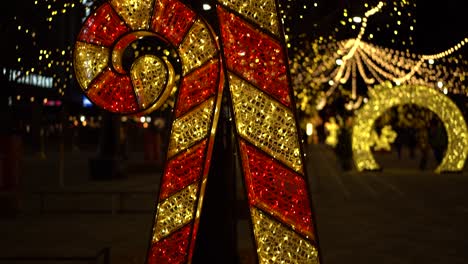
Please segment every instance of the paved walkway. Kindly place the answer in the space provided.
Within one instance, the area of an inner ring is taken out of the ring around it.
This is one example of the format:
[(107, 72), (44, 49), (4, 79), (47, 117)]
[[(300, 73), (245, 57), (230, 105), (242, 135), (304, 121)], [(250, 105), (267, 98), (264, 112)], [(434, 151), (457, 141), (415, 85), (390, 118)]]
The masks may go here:
[[(417, 170), (417, 160), (412, 160), (405, 156), (402, 160), (398, 160), (395, 153), (378, 153), (377, 158), (386, 167), (380, 172), (359, 173), (355, 171), (345, 172), (340, 170), (333, 152), (327, 146), (313, 145), (308, 148), (308, 168), (324, 264), (358, 263), (363, 264), (392, 264), (419, 263), (442, 264), (467, 263), (468, 229), (468, 173), (437, 175), (428, 170), (424, 171)], [(13, 217), (0, 217), (0, 257), (15, 256), (56, 256), (95, 255), (102, 247), (111, 247), (111, 264), (142, 263), (147, 248), (152, 221), (153, 200), (158, 185), (160, 173), (151, 171), (151, 166), (147, 164), (138, 164), (148, 170), (128, 172), (128, 178), (111, 181), (89, 181), (86, 160), (93, 154), (84, 152), (67, 152), (65, 156), (64, 181), (60, 180), (58, 156), (52, 153), (44, 160), (29, 156), (23, 158), (22, 165), (21, 213)], [(70, 195), (58, 194), (46, 197), (45, 213), (40, 214), (40, 198), (37, 191), (50, 191), (66, 193), (89, 192), (93, 194)], [(239, 239), (241, 248), (248, 244), (248, 227), (246, 219), (239, 222)], [(135, 209), (139, 212), (125, 213), (125, 209)], [(118, 196), (119, 191), (127, 193), (124, 198)], [(250, 263), (245, 255), (242, 263)], [(428, 166), (435, 167), (433, 159)]]

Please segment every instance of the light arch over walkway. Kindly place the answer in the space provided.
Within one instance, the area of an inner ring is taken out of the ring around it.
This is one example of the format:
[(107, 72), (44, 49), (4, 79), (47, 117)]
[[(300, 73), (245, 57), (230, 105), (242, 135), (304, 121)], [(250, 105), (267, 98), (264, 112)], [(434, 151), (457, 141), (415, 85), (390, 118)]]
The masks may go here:
[(423, 86), (411, 85), (404, 85), (393, 87), (389, 84), (378, 86), (372, 90), (373, 94), (368, 103), (356, 112), (353, 129), (352, 138), (352, 144), (353, 156), (356, 167), (359, 171), (368, 170), (376, 170), (380, 168), (373, 156), (370, 145), (371, 133), (374, 123), (384, 112), (393, 107), (405, 104), (414, 104), (428, 109), (435, 113), (443, 123), (447, 132), (448, 140), (448, 144), (446, 153), (442, 161), (436, 169), (437, 173), (448, 171), (455, 172), (463, 169), (468, 153), (468, 132), (466, 124), (461, 112), (456, 105), (452, 102), (450, 98), (434, 89)]

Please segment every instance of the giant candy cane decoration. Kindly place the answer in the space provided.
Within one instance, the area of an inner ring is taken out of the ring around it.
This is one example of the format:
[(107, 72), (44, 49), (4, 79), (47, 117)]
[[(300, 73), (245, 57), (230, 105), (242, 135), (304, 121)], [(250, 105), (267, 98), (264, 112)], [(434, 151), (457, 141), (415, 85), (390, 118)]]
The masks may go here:
[[(275, 0), (220, 0), (216, 6), (221, 35), (219, 41), (205, 20), (180, 0), (109, 0), (102, 5), (86, 20), (75, 45), (74, 62), (76, 77), (82, 89), (95, 104), (111, 112), (126, 114), (138, 114), (150, 112), (161, 106), (174, 89), (177, 93), (165, 168), (163, 173), (155, 216), (151, 247), (148, 254), (148, 263), (190, 263), (192, 257), (214, 141), (224, 85), (227, 81), (234, 116), (243, 172), (245, 179), (259, 263), (319, 263), (317, 239), (304, 169), (303, 155), (300, 146), (289, 78), (286, 53)], [(130, 47), (146, 46), (142, 53), (132, 54)]]

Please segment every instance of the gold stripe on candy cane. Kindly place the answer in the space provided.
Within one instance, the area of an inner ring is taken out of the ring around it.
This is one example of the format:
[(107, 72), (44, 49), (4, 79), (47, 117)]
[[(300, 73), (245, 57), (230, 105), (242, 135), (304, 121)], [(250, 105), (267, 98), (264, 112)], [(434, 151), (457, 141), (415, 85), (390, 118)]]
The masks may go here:
[(182, 61), (183, 75), (185, 75), (193, 69), (198, 67), (213, 57), (217, 52), (217, 48), (213, 39), (212, 38), (211, 33), (207, 25), (199, 18), (192, 26), (189, 32), (179, 47), (179, 55)]
[(209, 132), (214, 105), (214, 96), (212, 98), (206, 101), (195, 109), (194, 110), (175, 120), (173, 124), (171, 135), (169, 143), (168, 156), (171, 157), (180, 152), (186, 149), (207, 136)]
[(117, 12), (130, 27), (134, 30), (143, 30), (149, 28), (151, 13), (153, 9), (154, 0), (110, 0), (111, 4)]
[(156, 222), (153, 233), (153, 243), (156, 243), (179, 228), (190, 222), (194, 218), (195, 206), (197, 198), (198, 182), (190, 185), (159, 203), (157, 210)]
[(231, 9), (235, 10), (244, 16), (253, 21), (261, 27), (269, 31), (275, 35), (279, 35), (279, 28), (278, 21), (276, 17), (275, 0), (220, 0), (219, 2)]
[(296, 263), (319, 264), (317, 247), (305, 239), (281, 223), (274, 220), (261, 211), (252, 206), (250, 211), (254, 228), (254, 232), (257, 243), (257, 252), (260, 263)]
[(76, 77), (79, 83), (84, 90), (88, 89), (88, 86), (95, 77), (100, 73), (108, 66), (110, 50), (105, 47), (78, 41), (77, 41), (75, 45), (74, 64)]
[(290, 110), (280, 103), (270, 98), (264, 93), (230, 72), (229, 80), (238, 133), (257, 147), (263, 150), (275, 158), (278, 159), (291, 168), (296, 171), (302, 173), (302, 164), (294, 116)]

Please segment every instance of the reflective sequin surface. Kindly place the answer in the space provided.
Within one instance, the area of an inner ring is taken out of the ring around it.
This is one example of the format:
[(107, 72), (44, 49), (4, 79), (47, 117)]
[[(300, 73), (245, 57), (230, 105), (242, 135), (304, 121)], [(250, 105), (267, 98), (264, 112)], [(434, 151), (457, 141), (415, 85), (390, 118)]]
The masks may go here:
[(221, 32), (223, 41), (224, 55), (228, 69), (252, 83), (285, 105), (290, 107), (290, 101), (287, 76), (286, 71), (286, 63), (284, 51), (278, 41), (263, 33), (237, 16), (228, 12), (221, 8), (218, 8), (218, 12), (221, 22)]
[(319, 263), (317, 247), (282, 224), (274, 220), (259, 210), (251, 207), (251, 213), (255, 236), (257, 244), (257, 252), (259, 260), (259, 263), (292, 263), (315, 264)]
[(96, 10), (92, 15), (88, 17), (79, 34), (78, 39), (80, 41), (97, 45), (102, 45), (108, 47), (110, 47), (118, 37), (124, 34), (130, 30), (125, 24), (119, 17), (109, 3), (105, 3)]
[(191, 184), (177, 193), (169, 197), (158, 204), (156, 215), (156, 220), (153, 237), (153, 242), (157, 242), (192, 220), (194, 216), (195, 206), (197, 197), (198, 183)]
[(144, 109), (152, 105), (159, 97), (166, 87), (169, 76), (168, 71), (163, 60), (153, 55), (145, 55), (147, 56), (140, 57), (133, 63), (130, 74), (140, 107)]
[(181, 151), (189, 147), (207, 136), (211, 123), (213, 110), (214, 98), (212, 98), (205, 102), (194, 110), (179, 118), (174, 121), (171, 134), (169, 143), (168, 156), (171, 157)]
[(134, 30), (145, 30), (149, 28), (149, 22), (152, 10), (153, 10), (153, 0), (110, 0), (111, 4), (117, 12), (130, 27)]
[(190, 9), (184, 4), (179, 1), (175, 0), (158, 0), (156, 6), (154, 10), (155, 12), (153, 16), (152, 27), (153, 30), (166, 37), (174, 46), (178, 46), (194, 22), (196, 16), (195, 12)]
[(199, 19), (192, 26), (189, 32), (179, 47), (179, 55), (182, 61), (183, 74), (186, 74), (193, 69), (200, 66), (211, 58), (215, 55), (217, 51), (215, 43), (210, 31), (207, 25), (203, 21)]
[(105, 69), (108, 65), (110, 52), (108, 48), (102, 46), (98, 46), (82, 42), (77, 42), (75, 46), (74, 58), (75, 72), (76, 77), (82, 89), (87, 90), (89, 85), (93, 79)]
[(176, 116), (179, 116), (186, 112), (193, 107), (199, 104), (215, 94), (219, 82), (218, 77), (220, 69), (219, 62), (218, 60), (213, 60), (196, 70), (191, 73), (184, 78), (181, 85), (177, 104), (176, 109)]
[(307, 185), (303, 177), (279, 164), (273, 158), (269, 157), (256, 148), (241, 140), (241, 150), (244, 167), (244, 173), (248, 190), (249, 200), (252, 205), (259, 207), (268, 212), (274, 215), (304, 235), (313, 238), (311, 211), (307, 190)]
[(160, 194), (160, 199), (164, 199), (187, 186), (200, 179), (202, 173), (203, 163), (205, 159), (206, 144), (207, 140), (204, 140), (199, 144), (191, 148), (175, 157), (167, 163), (164, 177), (162, 178)]
[(298, 138), (294, 117), (291, 111), (281, 104), (273, 100), (261, 91), (234, 75), (230, 73), (229, 78), (237, 129), (240, 135), (275, 158), (279, 159), (295, 171), (302, 172), (302, 167)]
[(279, 28), (275, 5), (275, 0), (220, 0), (219, 2), (233, 10), (237, 10), (240, 14), (244, 16), (248, 19), (253, 21), (259, 26), (269, 31), (275, 35), (279, 35)]

